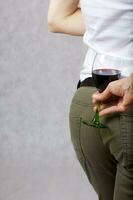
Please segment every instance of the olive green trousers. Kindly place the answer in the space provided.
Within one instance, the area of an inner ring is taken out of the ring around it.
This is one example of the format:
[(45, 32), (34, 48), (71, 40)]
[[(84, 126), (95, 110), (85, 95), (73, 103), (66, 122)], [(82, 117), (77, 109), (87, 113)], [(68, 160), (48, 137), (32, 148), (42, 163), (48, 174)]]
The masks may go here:
[(69, 114), (69, 121), (70, 131), (72, 143), (78, 159), (81, 165), (87, 176), (89, 181), (92, 185), (98, 196), (99, 200), (133, 200), (133, 107), (130, 108), (130, 110), (124, 113), (111, 114), (101, 118), (102, 123), (106, 124), (109, 128), (102, 128), (100, 129), (88, 126), (82, 123), (82, 119), (85, 120), (91, 120), (94, 115), (91, 96), (97, 90), (93, 87), (87, 87), (83, 86), (76, 90), (71, 102)]

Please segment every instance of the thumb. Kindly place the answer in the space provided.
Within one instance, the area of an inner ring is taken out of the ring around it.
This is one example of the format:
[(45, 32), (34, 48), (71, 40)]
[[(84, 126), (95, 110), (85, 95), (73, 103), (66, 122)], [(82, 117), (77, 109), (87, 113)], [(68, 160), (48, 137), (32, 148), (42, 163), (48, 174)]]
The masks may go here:
[(112, 94), (110, 90), (109, 86), (101, 93), (96, 93), (92, 95), (92, 99), (93, 103), (95, 103), (99, 101), (107, 101), (112, 95)]

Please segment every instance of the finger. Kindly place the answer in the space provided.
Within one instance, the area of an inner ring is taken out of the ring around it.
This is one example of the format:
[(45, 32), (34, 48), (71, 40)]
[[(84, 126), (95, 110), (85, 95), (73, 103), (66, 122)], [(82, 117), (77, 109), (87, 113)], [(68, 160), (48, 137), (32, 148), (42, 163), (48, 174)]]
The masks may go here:
[[(99, 111), (100, 111), (106, 108), (114, 106), (119, 106), (117, 105), (121, 106), (121, 102), (122, 102), (120, 98), (119, 99), (117, 98), (111, 98), (110, 101), (104, 102), (106, 103), (101, 102), (100, 105)], [(94, 107), (94, 112), (96, 110), (97, 104), (97, 103), (93, 105)]]
[(127, 107), (125, 106), (124, 106), (123, 102), (117, 102), (119, 103), (115, 103), (111, 105), (112, 104), (106, 105), (105, 104), (105, 108), (102, 109), (99, 113), (100, 116), (107, 115), (105, 114), (110, 114), (115, 112), (115, 113), (119, 112), (123, 112), (127, 111)]
[(125, 107), (129, 107), (132, 103), (133, 105), (133, 95), (132, 95), (127, 92), (126, 92), (123, 99), (123, 106)]
[(96, 105), (93, 107), (93, 111), (96, 112), (97, 109), (97, 105)]
[(116, 99), (118, 100), (114, 100), (104, 104), (103, 103), (100, 107), (100, 111), (99, 109), (100, 113), (99, 111), (100, 115), (103, 115), (115, 112), (119, 112), (123, 111), (123, 104), (122, 99)]
[[(106, 104), (100, 104), (99, 111), (100, 111), (108, 107), (108, 105)], [(97, 110), (97, 104), (95, 104), (93, 108), (93, 111), (96, 112)]]
[(104, 109), (99, 112), (99, 115), (102, 116), (116, 112), (121, 112), (124, 110), (122, 109), (121, 109), (117, 106), (110, 106), (112, 107), (108, 107)]
[(112, 95), (111, 90), (110, 92), (110, 87), (109, 86), (101, 93), (94, 93), (92, 96), (92, 102), (95, 103), (99, 101), (105, 101), (109, 99)]
[[(93, 93), (92, 98), (92, 103), (95, 104), (96, 103), (95, 96), (95, 95), (100, 94), (99, 91), (95, 91), (97, 92)], [(94, 95), (94, 99), (93, 97)]]

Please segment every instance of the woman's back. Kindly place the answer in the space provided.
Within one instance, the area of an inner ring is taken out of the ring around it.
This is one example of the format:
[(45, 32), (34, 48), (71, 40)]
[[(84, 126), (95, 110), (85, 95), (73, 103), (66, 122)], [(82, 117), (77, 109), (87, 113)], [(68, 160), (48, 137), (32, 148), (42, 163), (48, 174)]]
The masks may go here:
[(81, 9), (83, 14), (86, 26), (86, 31), (84, 35), (84, 42), (90, 47), (96, 51), (100, 53), (107, 54), (124, 58), (125, 59), (132, 59), (133, 51), (133, 0), (80, 0)]

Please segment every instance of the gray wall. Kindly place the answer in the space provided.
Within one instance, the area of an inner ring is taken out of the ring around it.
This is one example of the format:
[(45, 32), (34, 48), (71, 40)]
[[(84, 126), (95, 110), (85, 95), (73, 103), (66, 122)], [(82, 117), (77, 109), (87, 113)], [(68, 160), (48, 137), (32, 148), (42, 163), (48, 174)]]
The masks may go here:
[(62, 34), (52, 34), (47, 31), (47, 18), (48, 2), (44, 0), (34, 0), (30, 1), (24, 0), (1, 0), (0, 3), (0, 200), (63, 200), (96, 200), (97, 196), (88, 181), (77, 160), (71, 144), (70, 137), (68, 119), (69, 106), (71, 101), (72, 96), (76, 88), (76, 84), (79, 78), (79, 73), (84, 57), (86, 49), (82, 42), (82, 38), (78, 37), (67, 36)]

